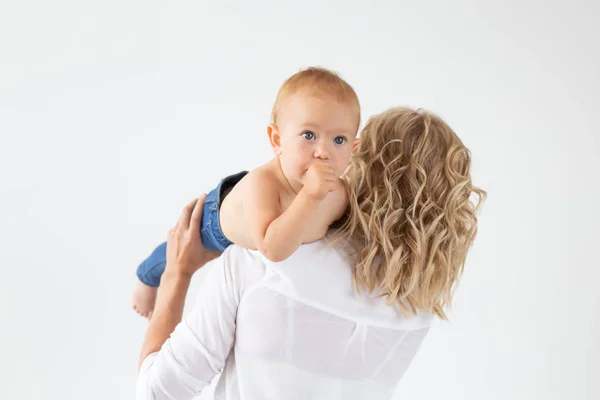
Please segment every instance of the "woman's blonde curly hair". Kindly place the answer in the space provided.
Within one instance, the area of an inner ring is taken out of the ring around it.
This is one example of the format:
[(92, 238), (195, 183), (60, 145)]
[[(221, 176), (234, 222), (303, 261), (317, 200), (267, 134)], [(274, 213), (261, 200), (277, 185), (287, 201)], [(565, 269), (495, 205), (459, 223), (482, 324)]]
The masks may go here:
[[(351, 157), (349, 187), (349, 209), (334, 235), (349, 242), (356, 251), (354, 277), (356, 286), (386, 296), (389, 304), (396, 302), (404, 315), (416, 315), (418, 311), (433, 312), (443, 319), (447, 319), (444, 310), (450, 307), (454, 287), (462, 272), (467, 254), (477, 232), (477, 213), (487, 194), (472, 184), (470, 173), (471, 158), (469, 151), (449, 126), (437, 116), (425, 111), (406, 108), (394, 108), (371, 118), (362, 131), (359, 145)], [(469, 199), (473, 193), (478, 195), (477, 206)]]

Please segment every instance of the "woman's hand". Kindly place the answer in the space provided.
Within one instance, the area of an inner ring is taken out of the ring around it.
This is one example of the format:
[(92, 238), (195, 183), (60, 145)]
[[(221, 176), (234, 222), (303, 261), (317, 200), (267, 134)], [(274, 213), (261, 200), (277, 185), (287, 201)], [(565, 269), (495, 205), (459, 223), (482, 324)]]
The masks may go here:
[(200, 226), (206, 195), (205, 193), (185, 207), (182, 214), (174, 228), (169, 231), (167, 243), (166, 257), (167, 261), (165, 271), (185, 275), (190, 277), (202, 266), (220, 255), (220, 253), (207, 250), (203, 247), (200, 234)]

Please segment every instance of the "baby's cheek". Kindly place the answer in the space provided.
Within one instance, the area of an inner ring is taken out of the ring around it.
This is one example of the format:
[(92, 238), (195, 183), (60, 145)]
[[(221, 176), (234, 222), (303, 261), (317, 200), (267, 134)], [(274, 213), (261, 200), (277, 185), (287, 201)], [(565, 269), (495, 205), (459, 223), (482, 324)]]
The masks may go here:
[(345, 170), (348, 164), (349, 163), (339, 162), (334, 166), (334, 169), (336, 176), (341, 176)]
[(307, 169), (310, 165), (311, 160), (306, 157), (304, 157), (300, 155), (296, 155), (293, 160), (294, 166), (294, 168), (298, 171), (303, 171)]
[(287, 160), (288, 162), (287, 169), (293, 176), (293, 178), (297, 179), (301, 179), (304, 175), (305, 171), (308, 169), (308, 165), (300, 158), (296, 157)]

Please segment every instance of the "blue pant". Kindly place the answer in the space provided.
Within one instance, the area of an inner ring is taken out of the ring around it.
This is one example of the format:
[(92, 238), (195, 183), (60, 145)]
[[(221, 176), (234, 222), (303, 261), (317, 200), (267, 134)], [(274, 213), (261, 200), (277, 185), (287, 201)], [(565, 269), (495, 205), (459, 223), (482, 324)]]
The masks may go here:
[[(237, 174), (229, 176), (221, 180), (216, 188), (209, 192), (205, 201), (200, 229), (202, 243), (206, 249), (219, 252), (223, 252), (232, 242), (225, 237), (222, 231), (219, 220), (220, 212), (220, 207), (224, 198), (230, 189), (238, 183), (247, 173), (247, 171), (243, 171)], [(167, 243), (165, 242), (154, 249), (150, 256), (147, 258), (138, 266), (137, 273), (138, 278), (145, 284), (152, 287), (158, 287), (166, 265), (166, 249)]]

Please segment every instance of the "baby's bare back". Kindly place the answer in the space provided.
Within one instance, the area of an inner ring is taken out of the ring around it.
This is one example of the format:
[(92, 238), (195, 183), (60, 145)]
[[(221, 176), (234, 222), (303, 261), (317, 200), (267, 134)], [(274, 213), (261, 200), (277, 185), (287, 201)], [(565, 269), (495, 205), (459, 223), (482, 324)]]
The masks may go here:
[[(254, 211), (250, 210), (245, 210), (243, 205), (245, 197), (252, 191), (248, 186), (255, 183), (257, 179), (249, 179), (251, 174), (258, 174), (260, 179), (266, 179), (269, 186), (273, 187), (278, 198), (277, 204), (280, 208), (276, 211), (279, 216), (291, 205), (295, 197), (283, 175), (275, 168), (273, 163), (268, 163), (248, 173), (239, 183), (235, 185), (223, 201), (220, 210), (220, 222), (223, 233), (232, 242), (246, 248), (256, 250), (257, 247), (251, 237), (248, 214)], [(329, 193), (319, 205), (312, 217), (308, 228), (302, 235), (302, 243), (308, 243), (313, 242), (324, 237), (331, 224), (340, 217), (346, 206), (346, 196), (344, 186), (340, 183), (333, 192)]]

